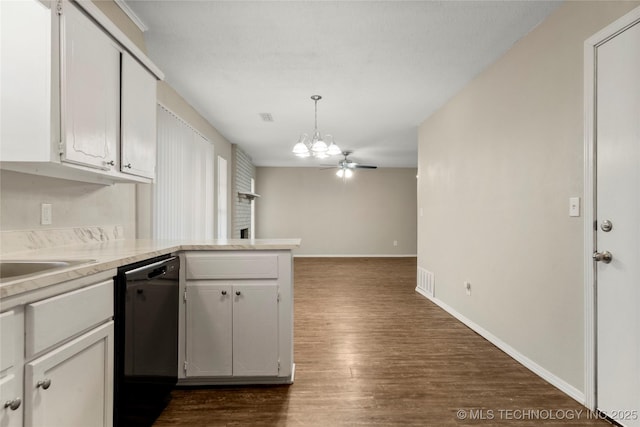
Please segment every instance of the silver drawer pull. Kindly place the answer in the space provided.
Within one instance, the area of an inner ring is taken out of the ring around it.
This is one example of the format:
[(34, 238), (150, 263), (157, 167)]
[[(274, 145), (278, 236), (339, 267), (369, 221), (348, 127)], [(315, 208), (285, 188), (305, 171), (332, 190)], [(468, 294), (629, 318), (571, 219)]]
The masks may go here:
[(45, 390), (46, 390), (50, 387), (51, 383), (51, 380), (49, 379), (45, 379), (37, 382), (36, 387), (36, 388), (40, 388), (40, 387)]
[(220, 293), (223, 295), (227, 295), (227, 291), (225, 290), (224, 290)]
[(238, 297), (239, 295), (240, 297), (241, 293), (240, 291), (236, 291), (235, 293)]
[(8, 408), (14, 411), (18, 409), (21, 405), (21, 400), (20, 398), (16, 398), (12, 400), (10, 400), (5, 402), (4, 407), (4, 408)]

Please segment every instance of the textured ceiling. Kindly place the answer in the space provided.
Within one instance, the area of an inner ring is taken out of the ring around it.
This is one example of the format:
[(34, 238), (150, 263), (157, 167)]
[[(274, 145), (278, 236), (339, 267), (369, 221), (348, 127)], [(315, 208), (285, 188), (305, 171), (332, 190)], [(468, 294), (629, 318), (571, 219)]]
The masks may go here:
[[(301, 133), (312, 133), (314, 117), (312, 95), (319, 94), (324, 98), (318, 103), (318, 126), (321, 132), (331, 134), (342, 149), (353, 150), (353, 160), (383, 167), (417, 167), (417, 130), (420, 123), (440, 107), (475, 76), (498, 58), (546, 17), (560, 3), (544, 1), (217, 1), (127, 0), (131, 8), (150, 29), (144, 34), (149, 56), (165, 73), (167, 81), (232, 143), (238, 144), (258, 166), (315, 166), (328, 160), (298, 159), (291, 154), (291, 148)], [(263, 122), (260, 113), (271, 113), (274, 122)]]

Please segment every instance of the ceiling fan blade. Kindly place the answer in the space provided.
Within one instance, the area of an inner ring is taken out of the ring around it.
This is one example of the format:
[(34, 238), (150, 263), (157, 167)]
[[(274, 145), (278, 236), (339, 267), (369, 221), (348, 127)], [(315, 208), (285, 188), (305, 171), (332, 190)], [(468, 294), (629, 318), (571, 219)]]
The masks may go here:
[(369, 169), (377, 169), (377, 166), (371, 165), (364, 165), (356, 164), (352, 167), (354, 168)]

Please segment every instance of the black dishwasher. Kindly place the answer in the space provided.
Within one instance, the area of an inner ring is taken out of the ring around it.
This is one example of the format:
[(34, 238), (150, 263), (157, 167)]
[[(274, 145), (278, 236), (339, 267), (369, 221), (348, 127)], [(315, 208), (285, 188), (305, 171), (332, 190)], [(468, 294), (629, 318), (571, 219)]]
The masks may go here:
[(114, 311), (115, 333), (114, 376), (114, 425), (118, 427), (141, 426), (151, 426), (169, 401), (171, 391), (177, 383), (178, 359), (179, 264), (179, 257), (167, 255), (120, 267), (114, 281), (115, 286)]

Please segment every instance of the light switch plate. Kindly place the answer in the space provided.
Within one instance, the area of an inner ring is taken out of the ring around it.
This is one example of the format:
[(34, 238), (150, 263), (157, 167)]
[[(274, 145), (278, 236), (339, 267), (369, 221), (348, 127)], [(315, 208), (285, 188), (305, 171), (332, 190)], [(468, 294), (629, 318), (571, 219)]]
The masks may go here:
[(569, 198), (569, 216), (572, 217), (579, 217), (580, 215), (580, 198), (578, 197), (573, 197)]
[(41, 225), (51, 225), (52, 223), (52, 205), (47, 203), (42, 203), (41, 206)]

